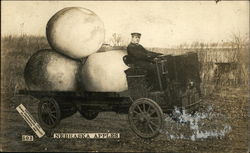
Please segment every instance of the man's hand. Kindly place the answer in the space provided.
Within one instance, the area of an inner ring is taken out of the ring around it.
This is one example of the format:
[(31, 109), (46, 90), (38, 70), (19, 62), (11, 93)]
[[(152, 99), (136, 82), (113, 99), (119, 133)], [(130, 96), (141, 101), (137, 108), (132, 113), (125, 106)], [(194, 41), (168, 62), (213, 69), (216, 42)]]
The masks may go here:
[(158, 57), (156, 57), (153, 59), (154, 61), (158, 60)]
[(152, 59), (155, 61), (159, 59), (159, 57), (161, 57), (166, 56), (164, 54), (160, 54)]
[(162, 54), (157, 57), (162, 57), (166, 55)]

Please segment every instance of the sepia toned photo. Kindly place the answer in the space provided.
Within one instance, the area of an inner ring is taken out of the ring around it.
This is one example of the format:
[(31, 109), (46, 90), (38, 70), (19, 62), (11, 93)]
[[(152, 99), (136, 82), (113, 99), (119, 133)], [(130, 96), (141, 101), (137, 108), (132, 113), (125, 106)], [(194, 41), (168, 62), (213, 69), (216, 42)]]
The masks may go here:
[(249, 130), (249, 62), (250, 56), (249, 43), (249, 1), (227, 1), (216, 0), (212, 1), (1, 1), (1, 133), (1, 142), (0, 151), (5, 152), (162, 152), (187, 153), (246, 153), (250, 152)]

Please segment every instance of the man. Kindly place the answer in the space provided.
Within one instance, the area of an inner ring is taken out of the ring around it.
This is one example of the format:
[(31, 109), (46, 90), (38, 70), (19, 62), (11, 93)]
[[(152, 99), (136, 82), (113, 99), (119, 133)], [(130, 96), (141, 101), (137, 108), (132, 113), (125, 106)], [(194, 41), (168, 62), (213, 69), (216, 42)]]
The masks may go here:
[(139, 44), (141, 35), (140, 33), (131, 33), (132, 38), (131, 39), (131, 43), (128, 45), (127, 50), (128, 56), (132, 62), (134, 64), (140, 67), (147, 68), (149, 68), (154, 62), (154, 58), (155, 58), (160, 55), (162, 55), (163, 54), (153, 52), (146, 50), (143, 46)]
[(152, 52), (147, 50), (141, 45), (139, 43), (141, 35), (140, 33), (131, 33), (132, 38), (130, 43), (127, 48), (128, 57), (131, 64), (133, 64), (138, 67), (145, 68), (143, 69), (147, 70), (147, 82), (152, 91), (156, 89), (157, 89), (157, 78), (155, 70), (154, 58), (155, 58), (160, 55), (162, 55), (163, 54)]

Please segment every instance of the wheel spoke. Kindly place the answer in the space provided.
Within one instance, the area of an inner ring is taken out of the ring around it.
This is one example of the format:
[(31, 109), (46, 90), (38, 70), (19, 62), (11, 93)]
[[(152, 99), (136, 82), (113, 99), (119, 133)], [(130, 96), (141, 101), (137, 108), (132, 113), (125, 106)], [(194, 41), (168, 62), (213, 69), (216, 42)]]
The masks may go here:
[(155, 109), (153, 109), (153, 111), (149, 113), (150, 116), (154, 114), (155, 113), (156, 113)]
[(48, 113), (44, 111), (42, 111), (41, 114), (43, 115), (47, 115)]
[(132, 117), (132, 120), (138, 120), (138, 118), (136, 117)]
[(43, 114), (46, 114), (47, 113), (44, 107), (42, 105), (41, 110), (42, 115)]
[(55, 110), (55, 105), (52, 101), (50, 104), (50, 109), (53, 110), (51, 109)]
[(157, 127), (159, 126), (154, 123), (155, 122), (149, 121), (149, 124), (154, 125), (156, 127)]
[(56, 116), (51, 113), (50, 116), (56, 119)]
[(143, 128), (144, 126), (144, 130), (147, 134), (149, 131), (149, 129), (146, 122), (145, 121)]
[(142, 126), (143, 127), (141, 124), (142, 123), (136, 122), (138, 124), (135, 124), (136, 129), (140, 131), (141, 133), (143, 130)]
[(44, 104), (43, 106), (42, 104), (41, 111), (46, 113), (46, 104)]
[(51, 103), (45, 103), (45, 108), (48, 109), (49, 108), (49, 104)]
[(148, 105), (148, 108), (146, 112), (148, 113), (151, 107), (152, 106)]
[(143, 112), (138, 104), (137, 107), (141, 113)]
[(141, 104), (143, 105), (143, 112), (146, 112), (145, 105), (145, 103)]
[(54, 106), (49, 109), (52, 111), (56, 111), (56, 107)]
[(44, 121), (45, 119), (46, 124), (50, 125), (51, 123), (47, 115), (46, 114)]
[(50, 125), (53, 125), (54, 123), (55, 122), (51, 119), (50, 115), (48, 118), (50, 122)]
[(135, 110), (132, 112), (136, 114), (136, 115), (141, 114)]
[(139, 126), (138, 125), (138, 130), (141, 130), (139, 131), (144, 132), (145, 130), (144, 126), (145, 128), (145, 124), (138, 122)]
[(51, 109), (50, 105), (48, 104), (50, 103), (46, 104), (46, 112), (49, 113)]
[(45, 110), (45, 108), (43, 104), (41, 107), (41, 111)]
[(155, 120), (159, 121), (161, 119), (158, 117), (151, 117), (150, 115), (149, 119), (151, 120)]
[(144, 122), (143, 126), (143, 130), (146, 134), (148, 130), (148, 128), (147, 124), (148, 123)]
[(154, 132), (154, 130), (149, 122), (148, 126), (151, 131)]
[(56, 114), (57, 113), (56, 109), (55, 111), (51, 111), (52, 114)]
[(54, 123), (54, 122), (53, 118), (49, 115), (47, 116), (49, 116), (49, 120), (50, 120), (53, 125)]
[(138, 121), (140, 120), (133, 120), (135, 121), (134, 124), (135, 125), (138, 127), (142, 127), (141, 126), (142, 123)]

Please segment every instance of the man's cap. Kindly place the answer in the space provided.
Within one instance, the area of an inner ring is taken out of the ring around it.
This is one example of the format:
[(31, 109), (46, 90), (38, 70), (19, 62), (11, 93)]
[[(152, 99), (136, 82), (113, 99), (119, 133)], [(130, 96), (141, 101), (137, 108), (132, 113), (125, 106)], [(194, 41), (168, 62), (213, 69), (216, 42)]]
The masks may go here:
[(130, 36), (136, 36), (141, 37), (141, 33), (135, 32), (130, 34), (132, 35)]

